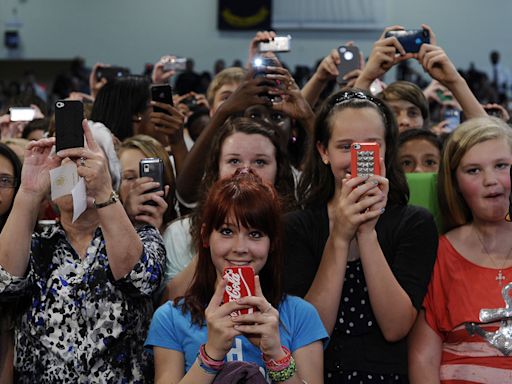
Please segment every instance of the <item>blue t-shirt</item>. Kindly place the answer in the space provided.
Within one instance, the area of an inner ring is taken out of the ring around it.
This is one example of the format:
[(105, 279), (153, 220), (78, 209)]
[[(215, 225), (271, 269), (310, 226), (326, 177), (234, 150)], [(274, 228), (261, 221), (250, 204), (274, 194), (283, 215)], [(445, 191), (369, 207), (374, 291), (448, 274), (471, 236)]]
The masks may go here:
[[(175, 305), (171, 300), (157, 309), (153, 317), (145, 345), (151, 347), (155, 346), (178, 351), (184, 354), (186, 372), (190, 369), (196, 358), (201, 344), (207, 343), (207, 326), (200, 327), (196, 324), (192, 324), (189, 311), (184, 316), (180, 307)], [(279, 325), (281, 344), (287, 347), (291, 352), (319, 340), (325, 343), (328, 341), (328, 335), (315, 308), (311, 304), (300, 298), (288, 295), (279, 306), (280, 325)], [(264, 369), (265, 365), (262, 359), (260, 350), (256, 347), (244, 336), (237, 336), (233, 342), (233, 346), (226, 356), (227, 361), (237, 361), (254, 362)]]

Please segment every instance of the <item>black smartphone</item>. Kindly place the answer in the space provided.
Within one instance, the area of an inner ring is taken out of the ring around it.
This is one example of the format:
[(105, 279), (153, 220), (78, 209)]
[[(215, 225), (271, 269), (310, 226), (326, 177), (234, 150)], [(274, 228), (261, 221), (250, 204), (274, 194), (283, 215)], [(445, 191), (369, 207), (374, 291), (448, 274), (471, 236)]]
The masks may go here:
[[(139, 169), (140, 177), (151, 177), (154, 182), (159, 182), (160, 186), (156, 188), (150, 190), (145, 193), (150, 193), (159, 191), (163, 190), (163, 184), (164, 186), (163, 177), (163, 161), (159, 158), (145, 158), (140, 160)], [(157, 206), (156, 202), (149, 200), (143, 204)]]
[(488, 115), (491, 116), (497, 117), (501, 119), (503, 118), (503, 116), (502, 111), (498, 108), (492, 107), (494, 108), (484, 108)]
[(130, 70), (128, 68), (116, 66), (112, 66), (108, 67), (97, 67), (96, 72), (96, 77), (97, 81), (99, 81), (104, 78), (108, 80), (106, 81), (111, 81), (117, 78), (128, 76), (130, 74)]
[(55, 126), (56, 148), (57, 152), (64, 149), (83, 147), (84, 145), (84, 135), (82, 123), (84, 116), (83, 102), (76, 100), (58, 100), (55, 104)]
[[(155, 101), (167, 104), (174, 105), (172, 97), (172, 90), (171, 85), (167, 84), (152, 84), (151, 87), (151, 97), (153, 101)], [(154, 112), (160, 112), (164, 113), (169, 114), (169, 112), (162, 108), (153, 105)]]
[(429, 31), (425, 29), (415, 29), (411, 30), (395, 30), (386, 32), (385, 37), (395, 36), (398, 40), (404, 49), (406, 53), (415, 53), (419, 52), (421, 45), (425, 43), (430, 43), (430, 38)]
[(338, 46), (338, 51), (340, 58), (340, 63), (337, 68), (339, 73), (336, 80), (340, 84), (345, 84), (348, 82), (342, 78), (343, 76), (352, 71), (360, 68), (360, 53), (358, 47), (354, 46)]

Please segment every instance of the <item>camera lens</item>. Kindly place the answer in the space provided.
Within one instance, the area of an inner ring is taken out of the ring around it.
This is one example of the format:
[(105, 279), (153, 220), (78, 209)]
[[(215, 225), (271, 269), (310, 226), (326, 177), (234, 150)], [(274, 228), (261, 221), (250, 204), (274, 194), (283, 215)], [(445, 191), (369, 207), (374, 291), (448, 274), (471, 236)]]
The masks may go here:
[(353, 59), (354, 56), (352, 52), (348, 51), (347, 50), (344, 54), (344, 59), (348, 61)]

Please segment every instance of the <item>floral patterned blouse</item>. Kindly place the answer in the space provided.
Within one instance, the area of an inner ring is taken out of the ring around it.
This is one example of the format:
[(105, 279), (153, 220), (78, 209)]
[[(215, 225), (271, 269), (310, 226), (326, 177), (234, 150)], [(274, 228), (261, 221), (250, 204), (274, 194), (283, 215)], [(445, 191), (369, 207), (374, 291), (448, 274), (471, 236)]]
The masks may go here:
[(165, 252), (162, 240), (157, 230), (150, 226), (141, 226), (136, 229), (143, 243), (143, 252), (140, 259), (131, 272), (116, 282), (110, 270), (102, 231), (98, 227), (82, 261), (68, 241), (62, 228), (57, 225), (46, 229), (43, 233), (33, 235), (28, 269), (25, 277), (21, 278), (11, 275), (0, 266), (0, 299), (22, 295), (26, 296), (26, 305), (17, 321), (15, 366), (20, 383), (142, 383), (147, 369), (142, 349), (153, 311), (152, 296), (161, 282)]

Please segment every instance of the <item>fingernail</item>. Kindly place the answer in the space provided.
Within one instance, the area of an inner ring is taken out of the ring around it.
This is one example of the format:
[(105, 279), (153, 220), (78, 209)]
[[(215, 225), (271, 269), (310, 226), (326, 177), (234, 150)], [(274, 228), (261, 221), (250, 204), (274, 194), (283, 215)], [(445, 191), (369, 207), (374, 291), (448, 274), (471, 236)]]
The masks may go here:
[(378, 185), (379, 184), (378, 180), (372, 180), (372, 182), (374, 185)]

